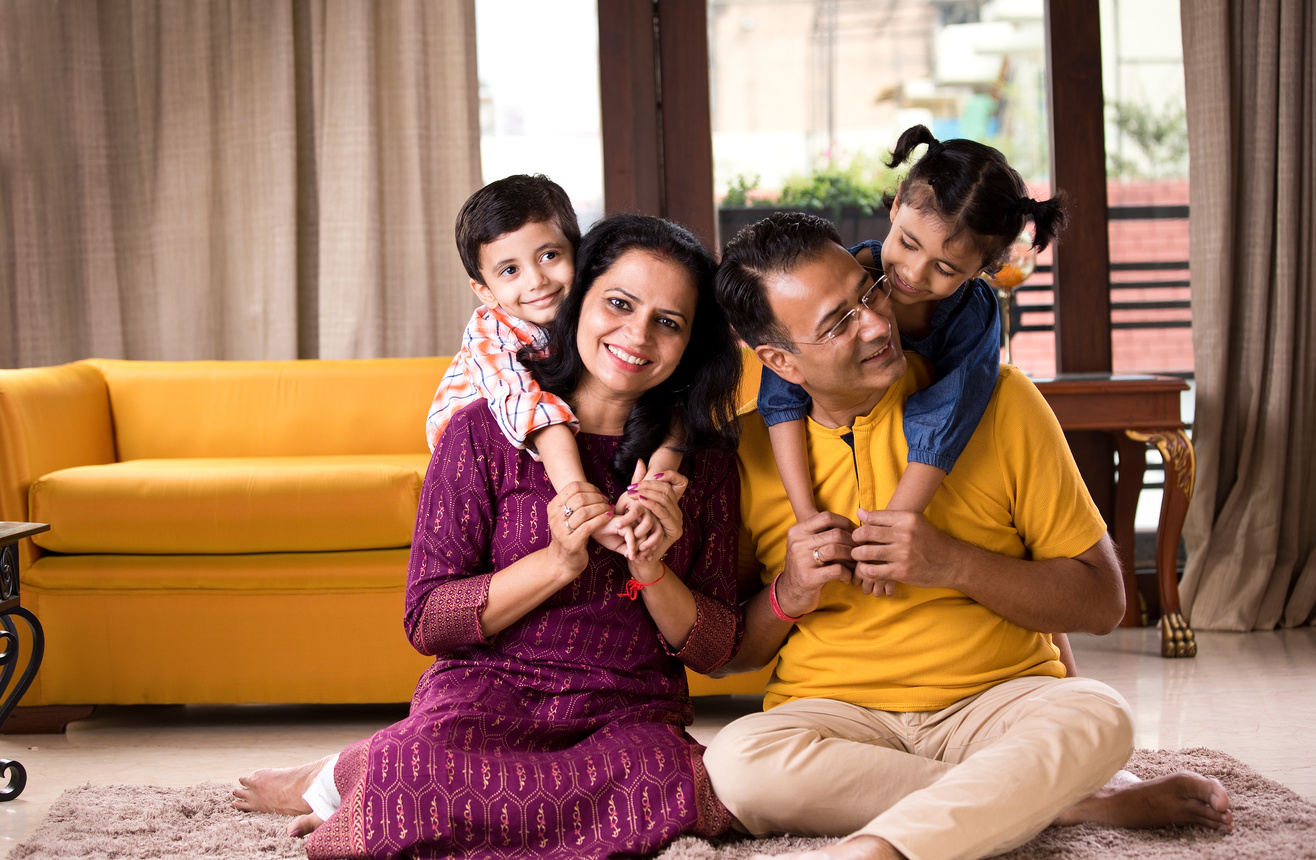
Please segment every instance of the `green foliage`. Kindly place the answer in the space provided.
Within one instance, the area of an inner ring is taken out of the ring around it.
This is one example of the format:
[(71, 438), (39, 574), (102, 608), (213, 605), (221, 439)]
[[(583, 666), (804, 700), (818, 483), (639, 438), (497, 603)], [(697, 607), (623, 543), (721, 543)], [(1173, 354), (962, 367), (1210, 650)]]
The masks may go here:
[(810, 173), (788, 177), (778, 195), (764, 194), (754, 197), (751, 193), (757, 190), (760, 179), (757, 175), (748, 181), (743, 173), (733, 179), (721, 204), (725, 208), (739, 207), (784, 208), (839, 214), (842, 209), (855, 208), (866, 217), (883, 208), (882, 197), (885, 192), (894, 190), (899, 177), (897, 171), (887, 167), (878, 159), (855, 156), (846, 166), (827, 160)]
[(728, 208), (732, 207), (740, 208), (752, 205), (750, 194), (757, 189), (761, 177), (757, 173), (752, 180), (747, 178), (745, 174), (738, 174), (731, 181), (721, 205)]
[(1180, 104), (1169, 103), (1159, 109), (1143, 103), (1131, 102), (1112, 102), (1107, 105), (1112, 113), (1112, 121), (1120, 133), (1135, 147), (1141, 158), (1122, 157), (1117, 151), (1108, 151), (1107, 175), (1116, 178), (1160, 178), (1183, 177), (1187, 175), (1188, 140), (1185, 107)]

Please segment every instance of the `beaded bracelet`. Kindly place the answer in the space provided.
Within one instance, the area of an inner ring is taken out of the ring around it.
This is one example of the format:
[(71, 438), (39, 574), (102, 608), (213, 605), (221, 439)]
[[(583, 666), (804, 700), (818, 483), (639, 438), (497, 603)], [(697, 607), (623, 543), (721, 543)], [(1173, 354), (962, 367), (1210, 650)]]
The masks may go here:
[(769, 588), (769, 600), (771, 609), (778, 619), (784, 622), (791, 623), (797, 623), (804, 616), (793, 617), (786, 614), (781, 608), (777, 598), (776, 591), (777, 582), (784, 571), (778, 573), (774, 578)]
[(641, 582), (631, 577), (626, 584), (624, 592), (618, 593), (618, 596), (626, 597), (632, 601), (636, 599), (641, 591), (645, 588), (653, 585), (662, 580), (666, 575), (668, 569), (665, 563), (662, 567), (662, 574), (656, 579), (650, 582)]

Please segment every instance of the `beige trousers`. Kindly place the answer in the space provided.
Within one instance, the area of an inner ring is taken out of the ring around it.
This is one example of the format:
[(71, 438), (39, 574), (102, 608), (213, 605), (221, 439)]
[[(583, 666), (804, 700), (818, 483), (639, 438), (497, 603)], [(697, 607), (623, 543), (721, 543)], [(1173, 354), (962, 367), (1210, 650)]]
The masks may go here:
[(704, 758), (716, 793), (748, 833), (758, 836), (786, 833), (813, 836), (877, 835), (913, 860), (988, 857), (1021, 845), (1049, 825), (1062, 812), (1103, 786), (1132, 752), (1133, 726), (1130, 708), (1118, 691), (1089, 678), (1047, 678), (1014, 679), (937, 712), (907, 713), (877, 711), (829, 699), (799, 699), (731, 722), (711, 742)]

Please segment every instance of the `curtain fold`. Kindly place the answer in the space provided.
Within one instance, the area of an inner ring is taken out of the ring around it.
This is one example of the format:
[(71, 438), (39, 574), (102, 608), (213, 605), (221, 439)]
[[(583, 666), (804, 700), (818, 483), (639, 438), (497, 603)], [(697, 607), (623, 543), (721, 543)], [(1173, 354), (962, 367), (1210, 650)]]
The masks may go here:
[(1189, 554), (1180, 594), (1194, 628), (1249, 631), (1309, 623), (1316, 600), (1316, 456), (1312, 451), (1312, 421), (1316, 416), (1316, 266), (1312, 263), (1316, 237), (1316, 160), (1316, 14), (1305, 0), (1195, 0), (1181, 5), (1190, 148), (1192, 306), (1197, 385), (1194, 436), (1198, 468), (1195, 493), (1184, 530)]
[(439, 3), (405, 0), (383, 4), (331, 3), (321, 0), (159, 3), (154, 0), (20, 0), (0, 5), (0, 312), (7, 317), (0, 345), (0, 366), (44, 365), (90, 356), (160, 359), (347, 358), (453, 352), (473, 303), (453, 244), (450, 226), (463, 199), (480, 184), (473, 0)]

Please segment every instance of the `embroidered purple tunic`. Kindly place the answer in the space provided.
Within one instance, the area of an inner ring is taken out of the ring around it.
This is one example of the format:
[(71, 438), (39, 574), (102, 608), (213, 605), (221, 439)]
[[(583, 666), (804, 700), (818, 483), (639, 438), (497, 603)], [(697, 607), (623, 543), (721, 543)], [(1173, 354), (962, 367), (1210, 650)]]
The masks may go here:
[[(343, 805), (305, 841), (308, 857), (598, 857), (652, 853), (682, 833), (715, 835), (727, 830), (731, 817), (712, 792), (701, 758), (704, 749), (683, 730), (693, 719), (683, 667), (707, 673), (727, 662), (738, 645), (741, 630), (735, 578), (740, 483), (734, 456), (710, 453), (688, 458), (682, 470), (691, 481), (681, 503), (685, 533), (665, 554), (666, 565), (694, 592), (697, 620), (685, 646), (677, 652), (664, 641), (643, 602), (622, 596), (629, 576), (625, 559), (591, 542), (588, 564), (580, 577), (489, 641), (478, 626), (492, 574), (550, 543), (546, 504), (555, 496), (543, 466), (507, 443), (483, 402), (457, 412), (439, 441), (423, 486), (408, 572), (406, 627), (415, 648), (437, 658), (419, 681), (408, 718), (342, 751), (334, 774)], [(607, 468), (619, 439), (581, 434), (577, 437), (587, 476), (611, 499), (618, 498), (626, 485)]]

